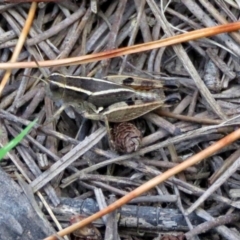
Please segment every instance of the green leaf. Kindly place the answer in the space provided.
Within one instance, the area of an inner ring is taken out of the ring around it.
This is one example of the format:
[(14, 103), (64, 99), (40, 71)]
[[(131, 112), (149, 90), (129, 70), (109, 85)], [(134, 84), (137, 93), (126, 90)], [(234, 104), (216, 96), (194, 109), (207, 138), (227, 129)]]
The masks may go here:
[(37, 121), (37, 119), (34, 120), (34, 121), (29, 124), (26, 128), (22, 130), (20, 134), (16, 136), (13, 140), (8, 143), (7, 145), (0, 149), (0, 160), (12, 149), (24, 138), (35, 124)]

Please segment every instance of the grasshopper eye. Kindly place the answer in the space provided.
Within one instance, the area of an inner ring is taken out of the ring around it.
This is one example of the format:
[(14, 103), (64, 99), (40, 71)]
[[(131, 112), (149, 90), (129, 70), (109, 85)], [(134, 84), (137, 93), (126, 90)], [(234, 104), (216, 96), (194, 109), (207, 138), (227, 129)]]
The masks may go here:
[(130, 77), (129, 77), (123, 80), (123, 82), (124, 85), (129, 85), (133, 83), (134, 81), (134, 79)]
[(50, 90), (53, 91), (58, 91), (60, 88), (58, 85), (51, 83), (49, 85)]

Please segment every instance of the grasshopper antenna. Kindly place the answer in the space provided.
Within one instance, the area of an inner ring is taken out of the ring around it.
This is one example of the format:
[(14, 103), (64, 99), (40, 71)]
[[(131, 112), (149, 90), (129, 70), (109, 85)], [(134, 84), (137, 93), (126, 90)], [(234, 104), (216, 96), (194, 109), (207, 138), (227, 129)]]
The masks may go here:
[[(47, 73), (45, 72), (43, 68), (40, 67), (37, 61), (33, 55), (33, 60), (36, 64), (37, 65), (39, 70), (41, 73), (42, 74), (38, 77), (31, 76), (27, 75), (23, 75), (21, 76), (26, 76), (30, 78), (33, 78), (37, 80), (33, 85), (34, 86), (40, 81), (44, 82), (47, 86), (48, 82), (45, 80), (46, 79), (48, 79)], [(43, 76), (45, 78), (45, 79), (42, 79), (41, 77)]]
[(37, 65), (39, 70), (45, 79), (47, 79), (50, 74), (50, 72), (46, 73), (48, 72), (46, 72), (47, 70), (40, 67), (37, 60), (36, 61), (35, 56), (33, 59), (36, 64)]

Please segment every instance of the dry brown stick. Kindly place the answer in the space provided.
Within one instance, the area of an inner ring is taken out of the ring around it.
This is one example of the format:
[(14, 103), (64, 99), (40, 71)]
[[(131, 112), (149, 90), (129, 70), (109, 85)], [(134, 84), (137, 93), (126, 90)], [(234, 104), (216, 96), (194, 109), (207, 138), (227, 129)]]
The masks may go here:
[[(61, 236), (68, 234), (77, 229), (85, 226), (89, 224), (93, 221), (115, 210), (123, 205), (127, 203), (131, 200), (140, 195), (151, 189), (162, 182), (189, 167), (212, 155), (214, 153), (226, 146), (230, 144), (240, 138), (240, 129), (238, 129), (207, 148), (175, 167), (152, 179), (115, 202), (111, 204), (106, 208), (96, 213), (80, 222), (70, 226), (61, 231), (58, 232), (58, 235)], [(54, 235), (45, 238), (45, 240), (52, 240), (57, 238)]]
[[(217, 226), (215, 227), (215, 231), (220, 234), (223, 238), (223, 239), (234, 240), (238, 240), (239, 238), (239, 234), (228, 227), (224, 225), (220, 225), (222, 226)], [(214, 219), (208, 212), (203, 209), (200, 208), (196, 210), (196, 214), (203, 219), (209, 221), (213, 221)]]
[[(17, 109), (21, 107), (28, 102), (34, 98), (34, 97), (38, 92), (39, 91), (38, 88), (33, 88), (35, 89), (30, 90), (23, 96), (18, 98), (16, 102), (15, 108)], [(25, 78), (24, 80), (21, 80), (21, 83), (24, 82)]]
[[(169, 144), (168, 149), (169, 152), (171, 157), (171, 162), (177, 163), (177, 162), (179, 158), (179, 156), (178, 155), (175, 147), (174, 144)], [(186, 181), (186, 178), (184, 172), (182, 172), (178, 174), (177, 177), (183, 181)], [(178, 191), (175, 188), (175, 190), (176, 195)]]
[[(234, 22), (238, 21), (237, 20), (237, 18), (234, 14), (231, 8), (231, 10), (229, 9), (230, 5), (229, 7), (225, 2), (226, 1), (216, 1), (215, 3), (217, 4), (226, 15), (226, 16)], [(239, 9), (239, 7), (236, 8)]]
[[(12, 56), (10, 62), (15, 62), (17, 59), (25, 41), (32, 24), (35, 14), (37, 7), (37, 3), (35, 2), (34, 1), (31, 5), (25, 24), (19, 37), (18, 43), (15, 48)], [(0, 87), (0, 95), (9, 78), (11, 74), (11, 70), (9, 69), (5, 74), (1, 82)]]
[(63, 58), (68, 57), (73, 48), (75, 44), (78, 40), (80, 37), (81, 32), (82, 32), (86, 25), (89, 20), (90, 16), (91, 16), (91, 12), (90, 7), (85, 13), (81, 20), (78, 24), (73, 35), (69, 36), (67, 43), (63, 46), (62, 45), (62, 49), (61, 54), (59, 58)]
[[(227, 19), (225, 18), (223, 14), (221, 14), (221, 12), (216, 9), (209, 1), (204, 0), (200, 0), (200, 2), (205, 8), (219, 23), (224, 24), (228, 23)], [(239, 45), (240, 41), (240, 36), (238, 32), (232, 32), (234, 33), (230, 33), (231, 36)]]
[(145, 120), (150, 122), (161, 128), (162, 128), (167, 131), (173, 135), (177, 135), (181, 133), (181, 130), (173, 124), (165, 119), (161, 117), (156, 114), (152, 113), (147, 113), (149, 114), (144, 115), (144, 117), (143, 117)]
[(120, 195), (120, 196), (122, 195), (123, 196), (127, 194), (128, 194), (128, 192), (123, 190), (120, 187), (120, 189), (116, 187), (114, 187), (108, 184), (102, 182), (96, 181), (91, 181), (89, 182), (93, 185), (91, 186), (94, 186), (94, 190), (96, 188), (100, 188), (108, 191), (112, 193), (113, 194)]
[(210, 48), (206, 50), (208, 56), (211, 60), (219, 69), (221, 71), (231, 79), (231, 80), (236, 78), (236, 73), (232, 70), (230, 68), (224, 61), (224, 60), (220, 58), (222, 57), (218, 57), (218, 55), (212, 48), (211, 50)]
[[(214, 20), (210, 17), (208, 13), (204, 12), (204, 11), (199, 5), (197, 1), (189, 0), (184, 0), (182, 3), (187, 7), (189, 11), (191, 11), (194, 16), (206, 27), (213, 26), (216, 24)], [(223, 35), (218, 35), (216, 38), (220, 40), (225, 46), (237, 55), (239, 56), (240, 54), (240, 50), (239, 46), (231, 37), (226, 34), (221, 34)]]
[[(24, 76), (21, 81), (20, 85), (17, 91), (17, 93), (13, 102), (12, 106), (11, 107), (11, 111), (9, 112), (13, 112), (15, 113), (17, 108), (18, 102), (19, 104), (19, 99), (23, 97), (24, 93), (26, 90), (28, 85), (28, 81), (27, 77), (24, 77), (30, 75), (31, 71), (31, 69), (25, 69), (24, 72)], [(33, 97), (36, 93), (36, 91), (34, 95), (32, 95)], [(32, 98), (31, 96), (30, 99)]]
[(240, 29), (240, 22), (235, 22), (237, 23), (233, 23), (217, 26), (211, 27), (193, 31), (164, 39), (132, 46), (121, 48), (114, 50), (92, 54), (64, 59), (43, 61), (39, 61), (37, 65), (36, 62), (27, 62), (9, 63), (11, 62), (5, 63), (0, 63), (0, 69), (4, 69), (27, 68), (32, 68), (60, 66), (75, 65), (88, 63), (97, 61), (102, 60), (108, 58), (112, 58), (129, 54), (137, 53), (154, 49), (166, 46), (170, 46), (176, 44), (198, 39), (200, 38), (213, 36), (216, 35), (227, 32), (231, 32), (236, 31)]
[[(143, 158), (142, 160), (141, 158), (141, 163), (142, 163), (148, 166), (154, 166), (162, 168), (168, 168), (166, 169), (174, 167), (180, 163), (176, 162), (168, 162), (156, 159), (157, 160), (152, 159), (150, 160)], [(191, 167), (184, 170), (188, 173), (195, 174), (198, 172), (197, 168), (193, 167)], [(179, 160), (178, 158), (177, 160)]]
[[(120, 27), (124, 12), (127, 2), (126, 0), (122, 1), (120, 1), (115, 12), (114, 17), (113, 23), (110, 30), (108, 43), (107, 44), (107, 50), (111, 50), (117, 47), (116, 45), (117, 39), (117, 35), (119, 32)], [(109, 69), (110, 59), (107, 59), (103, 61), (102, 64), (104, 66), (103, 70), (103, 74), (104, 76), (107, 75), (108, 69)]]
[[(154, 70), (154, 66), (156, 66), (155, 62), (157, 61), (158, 63), (163, 62), (161, 61), (162, 59), (162, 55), (161, 53), (159, 58), (156, 58), (156, 57), (159, 51), (160, 52), (162, 53), (164, 49), (159, 49), (161, 50), (155, 50), (151, 51), (151, 54), (150, 52), (149, 56), (147, 63), (148, 61), (148, 67), (147, 65), (148, 72), (153, 72)], [(155, 40), (159, 39), (160, 32), (161, 26), (159, 22), (156, 22), (156, 23), (152, 30), (152, 36), (153, 40)], [(158, 64), (157, 68), (159, 72), (160, 66), (160, 64)]]
[[(136, 23), (134, 27), (130, 38), (128, 42), (128, 46), (129, 46), (133, 45), (136, 38), (140, 23), (141, 22), (147, 22), (145, 19), (145, 21), (141, 18), (146, 18), (143, 14), (144, 8), (146, 1), (141, 1), (140, 5), (139, 2), (135, 0), (135, 3), (137, 11), (137, 16)], [(121, 74), (123, 71), (126, 65), (127, 59), (128, 61), (128, 55), (127, 55), (125, 56), (124, 57), (121, 66), (119, 70), (119, 74)], [(142, 30), (143, 36), (144, 38), (144, 33)], [(147, 31), (145, 32), (149, 33), (151, 32)], [(146, 36), (146, 33), (145, 34)]]
[(172, 112), (174, 114), (180, 114), (188, 107), (192, 100), (192, 96), (190, 95), (188, 95), (184, 97), (175, 108)]
[(230, 166), (240, 155), (240, 149), (238, 149), (225, 160), (223, 165), (209, 178), (209, 181), (208, 179), (210, 185), (212, 185)]
[[(25, 17), (23, 12), (24, 10), (20, 7), (16, 9), (15, 8), (8, 10), (9, 14), (2, 13), (7, 20), (8, 18), (9, 23), (14, 30), (18, 33), (21, 30), (15, 30), (21, 27), (23, 27), (25, 21)], [(46, 41), (38, 43), (39, 48), (42, 49), (46, 56), (50, 59), (54, 59), (57, 57), (55, 53), (55, 52), (59, 52), (58, 51), (54, 45), (48, 40), (45, 42)], [(39, 33), (37, 32), (41, 32), (41, 30), (35, 25), (34, 25), (30, 28), (29, 35), (29, 36), (33, 37)], [(9, 44), (6, 43), (6, 47), (2, 45), (3, 48), (10, 48), (15, 46), (17, 44), (9, 42)], [(36, 52), (35, 48), (29, 48), (28, 51), (31, 51)], [(26, 43), (25, 42), (27, 48), (28, 47)], [(20, 24), (20, 27), (17, 26)], [(19, 56), (20, 57), (21, 53)]]
[(44, 32), (40, 34), (39, 34), (33, 38), (28, 40), (27, 41), (28, 46), (30, 46), (34, 45), (51, 37), (58, 33), (65, 28), (69, 27), (69, 26), (80, 18), (85, 14), (86, 10), (84, 7), (81, 7), (75, 12), (67, 18), (62, 21)]
[[(214, 192), (230, 177), (235, 173), (240, 165), (240, 157), (238, 157), (234, 163), (212, 184), (193, 204), (187, 209), (186, 213), (189, 214), (191, 213), (202, 203)], [(240, 130), (238, 130), (236, 131), (240, 131)]]
[(231, 223), (232, 222), (236, 222), (238, 221), (240, 217), (239, 214), (226, 214), (228, 215), (221, 216), (212, 220), (205, 222), (195, 227), (190, 231), (184, 234), (187, 239), (190, 239), (196, 235), (207, 232), (209, 230), (218, 226), (219, 226)]
[(25, 110), (21, 117), (24, 119), (28, 119), (34, 112), (38, 106), (40, 102), (44, 99), (45, 93), (45, 88), (41, 87), (39, 87), (38, 91), (32, 99), (28, 106)]
[(165, 117), (169, 117), (185, 121), (193, 122), (202, 124), (211, 125), (220, 124), (223, 122), (220, 120), (215, 120), (203, 118), (199, 118), (195, 117), (180, 115), (181, 114), (176, 114), (162, 110), (156, 110), (155, 112), (160, 115)]
[(192, 97), (192, 100), (189, 106), (188, 113), (187, 115), (190, 117), (192, 117), (195, 109), (196, 108), (197, 98), (198, 100), (199, 91), (197, 90), (196, 89)]

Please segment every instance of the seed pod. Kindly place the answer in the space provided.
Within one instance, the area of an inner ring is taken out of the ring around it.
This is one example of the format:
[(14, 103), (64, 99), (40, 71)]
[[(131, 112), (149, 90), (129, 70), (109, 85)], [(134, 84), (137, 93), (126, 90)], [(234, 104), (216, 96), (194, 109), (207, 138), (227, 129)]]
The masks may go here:
[(115, 124), (112, 130), (112, 138), (114, 147), (116, 151), (123, 153), (130, 153), (134, 152), (138, 150), (141, 144), (142, 136), (142, 134), (137, 127), (133, 124), (129, 122), (121, 122), (123, 123)]

